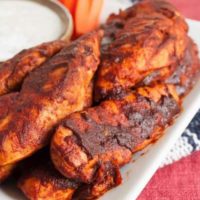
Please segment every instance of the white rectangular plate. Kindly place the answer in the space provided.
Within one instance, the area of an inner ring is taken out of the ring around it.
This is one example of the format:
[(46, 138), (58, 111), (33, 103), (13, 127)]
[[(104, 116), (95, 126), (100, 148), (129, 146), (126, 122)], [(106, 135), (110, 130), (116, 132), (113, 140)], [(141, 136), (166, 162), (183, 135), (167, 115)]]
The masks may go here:
[[(189, 95), (185, 98), (183, 106), (183, 111), (180, 116), (171, 127), (167, 129), (165, 134), (159, 141), (152, 145), (147, 149), (144, 150), (146, 153), (142, 156), (135, 155), (133, 159), (134, 161), (127, 165), (121, 170), (123, 178), (123, 184), (112, 190), (106, 193), (100, 200), (133, 200), (137, 198), (137, 197), (153, 175), (158, 168), (159, 168), (160, 164), (165, 157), (167, 153), (172, 147), (175, 142), (187, 126), (193, 117), (200, 107), (200, 81), (199, 81)], [(21, 200), (25, 199), (21, 193), (17, 190), (15, 185), (10, 182), (5, 184), (1, 186), (0, 193), (0, 200)], [(200, 22), (188, 20), (190, 31), (191, 36), (197, 44), (200, 50)], [(110, 12), (118, 10), (119, 6), (117, 9), (115, 5), (125, 7), (128, 5), (120, 4), (120, 1), (116, 4), (109, 0), (109, 4), (103, 5), (105, 6), (102, 15), (102, 19), (105, 19)], [(114, 10), (108, 10), (112, 8)]]

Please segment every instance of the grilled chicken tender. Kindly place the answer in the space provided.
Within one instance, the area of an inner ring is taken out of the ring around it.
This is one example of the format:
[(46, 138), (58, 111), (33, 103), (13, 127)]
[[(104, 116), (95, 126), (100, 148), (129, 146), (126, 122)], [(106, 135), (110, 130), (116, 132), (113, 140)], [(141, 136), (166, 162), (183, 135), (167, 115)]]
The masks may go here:
[(112, 39), (116, 39), (116, 35), (124, 26), (129, 19), (135, 17), (139, 15), (143, 16), (144, 15), (152, 15), (152, 13), (158, 13), (165, 16), (169, 18), (176, 19), (175, 17), (177, 17), (176, 23), (180, 23), (180, 26), (185, 26), (186, 29), (188, 29), (185, 21), (183, 16), (179, 13), (175, 7), (167, 1), (163, 0), (143, 0), (133, 6), (126, 9), (127, 10), (122, 10), (117, 14), (112, 14), (108, 17), (107, 22), (103, 26), (105, 30), (105, 36), (109, 37)]
[(102, 31), (95, 31), (88, 34), (64, 48), (55, 56), (39, 68), (35, 70), (25, 79), (20, 92), (13, 106), (8, 106), (4, 108), (8, 110), (7, 115), (1, 118), (0, 123), (0, 164), (1, 166), (16, 162), (32, 154), (39, 149), (47, 144), (52, 134), (52, 130), (64, 117), (73, 112), (81, 110), (85, 105), (86, 91), (91, 83), (91, 81), (99, 63), (99, 45), (102, 35)]
[[(22, 83), (25, 77), (34, 69), (35, 69), (41, 65), (46, 61), (57, 53), (65, 46), (66, 46), (66, 43), (61, 41), (56, 41), (52, 42), (44, 43), (35, 47), (25, 50), (22, 51), (12, 58), (7, 61), (1, 63), (0, 66), (0, 95), (3, 95), (11, 92), (14, 90), (18, 89)], [(13, 104), (14, 104), (14, 100), (17, 95), (17, 93), (12, 93), (14, 94), (9, 94), (5, 96), (1, 99), (0, 105), (1, 117), (5, 117), (7, 114), (6, 107), (9, 103), (9, 106)], [(9, 164), (11, 165), (1, 166), (0, 169), (0, 182), (3, 182), (12, 172), (16, 165), (14, 164)]]
[(80, 112), (74, 113), (67, 117), (57, 129), (55, 134), (53, 137), (51, 147), (51, 156), (55, 166), (64, 176), (71, 179), (87, 183), (91, 183), (97, 172), (100, 165), (105, 162), (110, 162), (115, 166), (120, 167), (129, 162), (133, 153), (144, 148), (150, 143), (160, 137), (166, 127), (171, 124), (173, 120), (180, 111), (180, 100), (173, 85), (167, 85), (164, 84), (153, 87), (145, 87), (139, 88), (128, 94), (122, 94), (118, 99), (105, 101), (96, 107), (90, 108)]
[[(12, 173), (18, 164), (7, 164), (9, 165), (1, 166), (0, 167), (0, 183), (1, 183), (9, 177)], [(0, 106), (0, 114), (1, 112), (3, 116), (3, 111), (5, 116), (6, 116), (6, 114), (4, 107), (10, 103), (10, 104), (14, 105), (14, 101), (18, 93), (12, 93), (7, 95), (5, 95), (2, 99), (1, 97)], [(92, 81), (88, 88), (86, 94), (85, 99), (84, 108), (86, 108), (92, 105), (92, 97), (93, 83)], [(48, 166), (47, 165), (46, 170), (48, 170)], [(64, 190), (63, 192), (65, 192)]]
[[(22, 175), (18, 182), (18, 186), (23, 192), (26, 197), (31, 200), (39, 200), (37, 199), (44, 200), (55, 200), (60, 199), (71, 200), (72, 196), (80, 184), (66, 178), (57, 171), (54, 166), (49, 157), (49, 151), (43, 149), (39, 152), (38, 152), (31, 157), (24, 161), (24, 162), (21, 166)], [(92, 99), (93, 83), (92, 81), (87, 90), (85, 98), (84, 108), (88, 107), (92, 105)], [(26, 168), (30, 168), (30, 169), (24, 173)], [(2, 168), (2, 174), (5, 173)], [(0, 172), (1, 174), (1, 167)], [(1, 176), (0, 181), (1, 183)]]
[(41, 163), (34, 166), (34, 165), (21, 177), (17, 186), (21, 189), (28, 199), (33, 200), (71, 200), (73, 194), (77, 188), (78, 187), (78, 183), (76, 183), (67, 179), (58, 172), (54, 167), (50, 160), (46, 161), (47, 159)]
[(34, 47), (30, 49), (24, 50), (12, 58), (0, 64), (0, 95), (6, 94), (19, 88), (21, 85), (25, 77), (33, 70), (37, 68), (57, 53), (65, 46), (66, 46), (66, 43), (61, 41), (53, 41), (55, 42), (44, 43), (38, 46)]
[[(105, 32), (111, 37), (104, 38), (104, 44), (102, 48), (101, 64), (97, 75), (95, 87), (95, 97), (96, 101), (107, 98), (111, 94), (119, 94), (123, 89), (133, 87), (153, 71), (165, 67), (170, 66), (179, 62), (183, 58), (188, 42), (187, 32), (188, 28), (182, 16), (169, 4), (164, 1), (145, 0), (138, 3), (139, 4), (121, 12), (117, 15), (111, 15), (105, 27)], [(119, 30), (112, 34), (113, 30), (113, 22)]]

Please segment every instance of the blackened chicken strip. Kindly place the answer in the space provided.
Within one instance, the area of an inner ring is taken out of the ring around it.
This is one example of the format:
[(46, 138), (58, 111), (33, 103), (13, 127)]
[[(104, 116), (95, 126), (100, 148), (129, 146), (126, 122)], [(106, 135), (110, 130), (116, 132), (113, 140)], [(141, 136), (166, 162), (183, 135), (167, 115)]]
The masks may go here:
[(71, 200), (72, 196), (77, 188), (78, 188), (79, 184), (67, 179), (58, 172), (53, 165), (50, 160), (44, 159), (43, 161), (39, 163), (37, 162), (33, 163), (32, 167), (31, 168), (26, 170), (26, 171), (20, 179), (18, 183), (18, 186), (22, 191), (27, 198), (31, 200)]
[[(2, 98), (1, 99), (0, 105), (1, 117), (5, 117), (5, 115), (7, 115), (5, 107), (6, 108), (9, 104), (9, 108), (13, 103), (14, 106), (14, 100), (17, 95), (17, 93), (8, 94), (14, 91), (19, 89), (25, 78), (31, 71), (39, 67), (40, 66), (50, 58), (56, 54), (63, 48), (68, 45), (66, 44), (68, 43), (61, 41), (55, 41), (53, 42), (44, 43), (35, 47), (28, 49), (22, 51), (12, 58), (4, 62), (0, 63), (0, 96), (4, 95), (6, 96)], [(10, 165), (2, 166), (0, 168), (0, 182), (3, 182), (7, 177), (11, 175), (12, 172), (16, 165), (14, 164), (8, 164)], [(3, 125), (2, 123), (1, 126)]]
[(185, 21), (184, 18), (174, 6), (167, 1), (163, 0), (143, 0), (138, 3), (130, 7), (125, 10), (119, 10), (121, 11), (117, 14), (111, 14), (108, 18), (106, 22), (107, 23), (102, 25), (105, 30), (105, 36), (113, 40), (115, 40), (117, 36), (118, 31), (122, 30), (127, 21), (131, 18), (141, 15), (141, 16), (146, 15), (152, 15), (152, 13), (158, 13), (167, 17), (167, 18), (176, 19), (175, 17), (177, 17), (176, 23), (177, 22), (181, 26), (185, 26), (186, 30), (188, 29)]
[(22, 51), (18, 54), (12, 58), (4, 62), (0, 63), (0, 95), (6, 94), (15, 90), (19, 89), (25, 77), (33, 70), (39, 67), (40, 66), (50, 58), (60, 51), (63, 47), (67, 45), (68, 44), (62, 41), (53, 41), (55, 42), (44, 43), (35, 47), (25, 50)]
[(82, 110), (85, 105), (85, 100), (87, 97), (87, 90), (93, 78), (95, 72), (99, 63), (99, 46), (102, 35), (102, 31), (96, 31), (88, 34), (73, 42), (68, 46), (64, 48), (55, 56), (39, 68), (33, 71), (25, 80), (13, 106), (5, 106), (5, 110), (7, 110), (7, 116), (1, 117), (0, 124), (0, 164), (1, 166), (17, 162), (29, 156), (47, 144), (51, 137), (53, 128), (65, 117), (69, 114), (76, 111)]
[(55, 166), (63, 175), (71, 179), (87, 183), (91, 183), (102, 163), (111, 162), (114, 166), (121, 167), (130, 161), (133, 153), (144, 148), (150, 143), (160, 137), (167, 126), (169, 126), (180, 111), (180, 100), (173, 85), (163, 85), (157, 85), (154, 87), (145, 87), (139, 88), (128, 94), (124, 94), (116, 99), (109, 100), (102, 103), (96, 107), (90, 108), (80, 112), (74, 113), (67, 117), (62, 124), (58, 127), (52, 140), (51, 149), (51, 156)]
[[(105, 32), (113, 31), (113, 24), (117, 19), (117, 26), (121, 27), (119, 24), (120, 18), (122, 22), (121, 29), (115, 32), (114, 36), (108, 37), (109, 43), (105, 42), (107, 38), (104, 38), (104, 44), (102, 48), (101, 64), (98, 70), (95, 87), (95, 98), (97, 102), (103, 99), (107, 99), (110, 95), (121, 93), (122, 90), (133, 87), (151, 73), (156, 70), (176, 64), (179, 64), (180, 60), (183, 59), (188, 42), (187, 32), (188, 28), (184, 19), (171, 5), (164, 1), (145, 0), (138, 3), (137, 5), (120, 12), (118, 15), (111, 15), (105, 28)], [(108, 26), (111, 22), (111, 27)]]
[[(20, 163), (15, 163), (13, 164), (9, 164), (4, 166), (0, 166), (0, 183), (4, 182), (13, 172), (15, 168), (18, 168), (19, 164)], [(0, 108), (1, 116), (6, 115), (5, 109), (4, 109), (8, 104), (12, 105), (10, 104), (14, 105), (14, 103), (15, 97), (19, 94), (17, 93), (10, 93), (12, 94), (4, 95), (3, 99), (2, 97), (0, 103)], [(90, 107), (92, 104), (92, 97), (93, 83), (92, 81), (88, 88), (86, 94), (85, 99), (84, 108)], [(53, 176), (53, 170), (52, 172), (48, 172), (52, 175), (51, 180), (54, 179)], [(48, 171), (48, 166), (47, 167), (46, 165), (45, 170)], [(67, 190), (62, 191), (65, 193), (66, 191)], [(49, 183), (52, 184), (53, 184), (53, 182)], [(55, 174), (55, 178), (57, 177)], [(67, 195), (62, 194), (65, 196)], [(42, 168), (41, 170), (43, 170)], [(46, 173), (48, 173), (47, 171)], [(34, 184), (33, 182), (32, 184)], [(53, 186), (52, 187), (53, 189)], [(61, 194), (61, 191), (60, 192)]]

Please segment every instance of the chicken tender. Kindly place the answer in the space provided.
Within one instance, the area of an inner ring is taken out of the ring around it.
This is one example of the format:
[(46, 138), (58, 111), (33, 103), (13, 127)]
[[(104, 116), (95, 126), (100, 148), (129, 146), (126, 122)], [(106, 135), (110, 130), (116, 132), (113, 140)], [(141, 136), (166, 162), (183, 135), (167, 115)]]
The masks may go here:
[(33, 70), (39, 67), (40, 66), (50, 58), (60, 51), (63, 47), (67, 45), (65, 42), (61, 41), (53, 41), (55, 42), (44, 43), (38, 46), (34, 47), (30, 49), (24, 50), (12, 58), (7, 61), (0, 63), (0, 95), (6, 94), (13, 91), (18, 90), (21, 85), (25, 77)]
[(33, 200), (71, 200), (73, 194), (77, 188), (78, 187), (78, 183), (76, 183), (67, 179), (58, 172), (54, 167), (50, 160), (46, 161), (46, 158), (44, 163), (37, 164), (30, 169), (21, 177), (17, 186), (21, 189), (28, 199)]
[[(120, 93), (123, 90), (133, 87), (151, 73), (156, 70), (176, 64), (178, 64), (183, 59), (188, 43), (188, 39), (187, 34), (188, 28), (184, 19), (172, 6), (164, 1), (145, 0), (138, 3), (137, 5), (120, 12), (118, 15), (111, 15), (105, 27), (105, 31), (109, 36), (104, 39), (104, 43), (102, 48), (101, 63), (96, 79), (95, 90), (95, 100), (98, 102), (103, 99), (107, 99), (111, 95)], [(113, 23), (115, 23), (119, 30), (117, 31), (113, 30)], [(112, 34), (113, 31), (116, 33)]]
[(78, 181), (88, 183), (92, 183), (93, 179), (102, 163), (110, 162), (113, 166), (121, 167), (130, 161), (133, 153), (142, 149), (160, 137), (163, 133), (165, 128), (169, 126), (180, 111), (180, 100), (173, 85), (167, 85), (164, 84), (153, 87), (145, 87), (139, 88), (134, 91), (127, 94), (122, 94), (115, 99), (110, 100), (103, 102), (98, 106), (84, 110), (80, 112), (74, 113), (67, 117), (57, 129), (51, 143), (51, 156), (55, 166), (65, 177)]
[(95, 72), (99, 63), (99, 47), (102, 36), (102, 31), (94, 31), (82, 37), (78, 40), (73, 42), (68, 46), (64, 48), (55, 56), (39, 68), (33, 71), (24, 81), (22, 88), (12, 106), (5, 106), (5, 110), (7, 110), (7, 115), (0, 118), (0, 166), (11, 164), (23, 159), (32, 154), (47, 144), (49, 141), (53, 132), (53, 128), (65, 117), (71, 113), (77, 111), (82, 110), (85, 105), (86, 92), (93, 78)]

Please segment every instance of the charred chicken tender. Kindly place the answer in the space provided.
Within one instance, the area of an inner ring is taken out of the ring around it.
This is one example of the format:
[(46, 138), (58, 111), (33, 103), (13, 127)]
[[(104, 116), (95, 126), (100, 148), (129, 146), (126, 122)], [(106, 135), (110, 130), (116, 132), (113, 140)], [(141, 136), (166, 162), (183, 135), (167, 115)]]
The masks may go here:
[[(19, 93), (12, 93), (8, 94), (3, 96), (5, 97), (1, 97), (0, 106), (0, 112), (2, 117), (6, 116), (8, 111), (5, 108), (5, 106), (9, 104), (14, 106), (14, 102), (18, 94)], [(15, 168), (17, 168), (22, 164), (16, 163), (12, 164), (9, 164), (4, 166), (0, 166), (0, 183), (4, 182), (7, 178), (11, 175)], [(92, 105), (92, 94), (93, 84), (92, 81), (87, 90), (87, 92), (85, 97), (85, 101), (84, 108), (86, 108)], [(40, 158), (40, 155), (34, 155), (34, 157), (39, 156)], [(25, 160), (24, 162), (29, 162)], [(2, 125), (4, 125), (3, 123)], [(1, 128), (1, 124), (0, 126)], [(35, 159), (36, 161), (36, 158)]]
[(53, 41), (55, 42), (44, 43), (35, 47), (25, 50), (24, 50), (12, 58), (0, 64), (0, 95), (6, 94), (15, 90), (19, 89), (25, 77), (33, 70), (39, 67), (40, 66), (50, 58), (60, 51), (63, 47), (67, 45), (65, 42), (61, 41)]
[(180, 111), (180, 100), (173, 85), (167, 85), (164, 84), (153, 87), (145, 87), (139, 88), (134, 91), (124, 95), (118, 99), (109, 100), (101, 103), (99, 106), (87, 109), (83, 111), (74, 113), (67, 117), (57, 129), (53, 137), (51, 145), (51, 156), (55, 166), (62, 174), (68, 178), (82, 182), (91, 183), (97, 172), (99, 163), (110, 162), (116, 166), (121, 167), (130, 161), (133, 153), (144, 148), (149, 144), (158, 139), (163, 133), (164, 129), (172, 123), (174, 119)]
[(65, 117), (71, 113), (77, 111), (82, 110), (85, 105), (86, 93), (99, 63), (100, 48), (99, 47), (101, 39), (103, 34), (102, 31), (94, 31), (84, 36), (73, 42), (68, 46), (64, 48), (55, 56), (39, 68), (35, 70), (25, 79), (21, 89), (14, 103), (14, 106), (5, 106), (4, 110), (8, 110), (7, 114), (3, 117), (0, 118), (0, 166), (14, 163), (29, 156), (47, 144), (53, 132), (53, 128)]
[(164, 0), (143, 0), (125, 10), (119, 10), (121, 11), (117, 14), (111, 14), (108, 18), (105, 24), (103, 24), (103, 27), (105, 31), (105, 35), (106, 37), (111, 39), (111, 41), (116, 39), (116, 35), (117, 35), (119, 31), (123, 29), (127, 21), (131, 18), (138, 17), (136, 16), (152, 15), (153, 13), (157, 13), (175, 21), (178, 24), (186, 31), (188, 31), (188, 26), (184, 18), (177, 10), (173, 5), (168, 2)]
[(71, 200), (72, 196), (77, 188), (79, 184), (67, 179), (58, 172), (54, 167), (50, 160), (49, 160), (36, 165), (29, 169), (20, 179), (18, 183), (18, 186), (29, 200)]
[(103, 99), (107, 99), (112, 94), (118, 94), (124, 89), (133, 87), (153, 71), (162, 68), (176, 64), (183, 58), (188, 42), (187, 31), (188, 29), (185, 21), (180, 14), (164, 1), (155, 1), (159, 3), (152, 1), (140, 1), (137, 5), (120, 12), (118, 15), (111, 16), (105, 27), (105, 32), (112, 32), (113, 26), (111, 22), (117, 20), (118, 24), (121, 18), (126, 21), (125, 22), (120, 30), (116, 31), (112, 39), (112, 33), (111, 35), (110, 42), (106, 42), (102, 47), (101, 64), (98, 71), (95, 87), (95, 100), (98, 102)]

